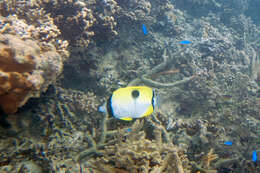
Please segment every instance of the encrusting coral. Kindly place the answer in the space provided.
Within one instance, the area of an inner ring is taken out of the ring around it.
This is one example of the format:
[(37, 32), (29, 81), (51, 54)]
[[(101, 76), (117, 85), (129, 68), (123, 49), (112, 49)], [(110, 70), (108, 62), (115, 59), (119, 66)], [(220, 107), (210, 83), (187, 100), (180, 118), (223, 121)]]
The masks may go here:
[[(10, 114), (15, 113), (17, 109), (25, 104), (30, 97), (39, 97), (41, 93), (47, 90), (48, 86), (54, 82), (63, 69), (63, 62), (68, 54), (66, 51), (66, 45), (60, 45), (56, 50), (53, 40), (58, 37), (58, 33), (51, 32), (47, 34), (42, 34), (40, 27), (36, 27), (26, 24), (26, 21), (18, 19), (16, 15), (3, 18), (5, 17), (0, 17), (0, 82), (0, 107), (5, 113)], [(52, 31), (51, 26), (46, 30)], [(63, 44), (62, 40), (60, 44)]]
[[(27, 100), (30, 92), (37, 89), (37, 88), (41, 82), (35, 79), (31, 75), (36, 66), (36, 62), (37, 54), (39, 51), (39, 47), (35, 46), (35, 42), (25, 42), (10, 35), (0, 35), (0, 41), (1, 39), (0, 48), (0, 105), (3, 110), (7, 113), (12, 113), (16, 112), (18, 107), (22, 106)], [(5, 42), (10, 44), (4, 44)]]

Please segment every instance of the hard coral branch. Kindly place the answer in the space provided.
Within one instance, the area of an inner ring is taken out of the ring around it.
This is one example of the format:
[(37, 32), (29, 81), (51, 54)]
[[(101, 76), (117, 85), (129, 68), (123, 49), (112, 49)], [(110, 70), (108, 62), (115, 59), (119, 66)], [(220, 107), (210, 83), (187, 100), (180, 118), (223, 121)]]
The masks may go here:
[[(146, 132), (142, 131), (142, 128), (139, 128), (140, 122), (132, 124), (132, 128), (137, 127), (132, 133), (127, 134), (123, 131), (119, 130), (118, 132), (126, 135), (124, 140), (122, 140), (122, 135), (117, 135), (118, 140), (112, 145), (107, 145), (104, 149), (100, 148), (99, 150), (101, 153), (98, 158), (92, 158), (88, 160), (89, 170), (96, 171), (102, 171), (98, 168), (103, 168), (102, 172), (108, 172), (112, 170), (116, 170), (120, 172), (129, 172), (138, 173), (136, 172), (158, 173), (167, 172), (184, 173), (184, 169), (182, 165), (182, 161), (179, 155), (178, 150), (171, 142), (169, 138), (166, 143), (162, 137), (162, 133), (168, 133), (164, 131), (162, 126), (158, 129), (158, 123), (155, 123), (152, 118), (148, 123), (151, 124), (153, 135), (154, 133), (154, 139), (148, 139)], [(168, 139), (168, 135), (163, 135), (167, 137)]]
[(187, 82), (194, 78), (194, 76), (184, 78), (182, 80), (171, 83), (163, 83), (157, 82), (153, 80), (148, 78), (150, 75), (158, 73), (161, 71), (165, 69), (168, 64), (172, 64), (175, 59), (174, 58), (174, 57), (179, 56), (187, 49), (182, 49), (177, 52), (170, 58), (168, 57), (166, 53), (166, 49), (164, 49), (163, 56), (162, 54), (164, 60), (162, 63), (156, 66), (145, 74), (141, 75), (142, 76), (136, 79), (135, 79), (128, 84), (128, 86), (136, 85), (142, 82), (143, 83), (148, 86), (158, 88), (167, 88), (176, 87), (176, 86)]

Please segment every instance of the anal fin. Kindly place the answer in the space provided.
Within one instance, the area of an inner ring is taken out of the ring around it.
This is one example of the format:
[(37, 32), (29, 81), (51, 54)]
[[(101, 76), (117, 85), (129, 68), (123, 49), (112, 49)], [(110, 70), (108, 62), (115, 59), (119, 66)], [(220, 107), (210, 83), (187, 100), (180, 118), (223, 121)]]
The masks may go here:
[(121, 120), (128, 121), (132, 121), (132, 118), (130, 117), (123, 117), (125, 118), (120, 118)]

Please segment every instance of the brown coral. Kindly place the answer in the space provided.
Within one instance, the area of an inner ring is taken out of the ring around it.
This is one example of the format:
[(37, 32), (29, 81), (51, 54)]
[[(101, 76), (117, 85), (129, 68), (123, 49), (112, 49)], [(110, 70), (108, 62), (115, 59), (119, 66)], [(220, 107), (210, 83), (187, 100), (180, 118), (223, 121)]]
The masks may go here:
[[(24, 104), (26, 99), (26, 95), (32, 90), (36, 89), (29, 77), (35, 68), (36, 64), (35, 63), (35, 57), (40, 48), (34, 47), (27, 42), (24, 42), (10, 35), (6, 36), (1, 35), (1, 39), (2, 43), (0, 43), (0, 105), (4, 112), (8, 113), (12, 113), (16, 112), (18, 107)], [(11, 44), (6, 44), (2, 41), (7, 41), (8, 37)], [(15, 48), (11, 45), (15, 43)]]
[[(28, 13), (29, 17), (28, 18), (20, 12), (27, 7), (26, 4), (20, 4), (19, 9), (16, 13), (20, 14), (20, 16), (15, 15), (9, 15), (6, 17), (0, 16), (0, 85), (1, 83), (0, 92), (0, 107), (7, 114), (15, 113), (17, 109), (25, 104), (30, 97), (39, 97), (41, 92), (46, 91), (49, 85), (53, 83), (61, 72), (63, 67), (63, 62), (68, 56), (68, 52), (66, 49), (69, 43), (60, 38), (60, 31), (54, 23), (52, 18), (42, 10), (38, 9), (34, 12), (30, 10), (33, 14)], [(8, 5), (8, 1), (0, 2), (0, 11), (1, 15), (12, 13), (11, 6), (15, 4), (12, 0), (9, 5), (11, 5), (6, 12), (4, 7)]]
[(19, 107), (23, 106), (29, 98), (34, 97), (38, 97), (42, 91), (46, 90), (49, 84), (53, 82), (62, 69), (62, 59), (60, 55), (54, 49), (50, 51), (43, 50), (38, 46), (38, 42), (28, 39), (24, 41), (17, 36), (8, 34), (1, 34), (0, 37), (0, 106), (3, 111), (8, 114), (15, 113)]

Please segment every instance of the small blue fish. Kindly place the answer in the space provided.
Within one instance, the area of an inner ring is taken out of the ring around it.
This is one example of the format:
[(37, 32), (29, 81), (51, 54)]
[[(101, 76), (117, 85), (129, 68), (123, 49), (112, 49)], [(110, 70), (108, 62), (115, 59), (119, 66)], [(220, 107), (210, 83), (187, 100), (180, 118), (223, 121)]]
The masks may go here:
[(146, 35), (148, 34), (148, 31), (145, 25), (143, 23), (142, 28), (143, 34)]
[(126, 129), (126, 132), (131, 132), (132, 130), (133, 129), (130, 128)]
[(181, 43), (179, 44), (190, 44), (192, 42), (188, 40), (183, 40), (179, 42)]
[(252, 161), (255, 162), (257, 161), (257, 152), (254, 150), (252, 154)]
[(46, 157), (45, 152), (41, 151), (43, 152), (40, 152), (41, 156), (45, 157), (45, 155)]
[(228, 146), (231, 146), (233, 143), (230, 141), (225, 141), (224, 144)]

